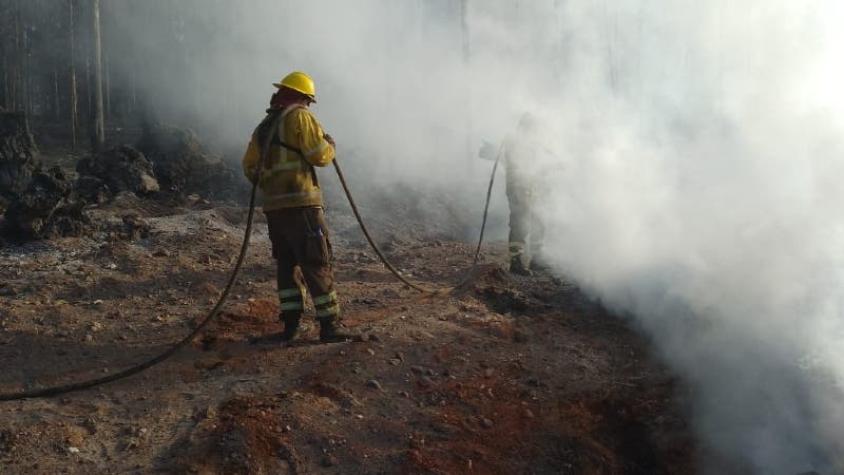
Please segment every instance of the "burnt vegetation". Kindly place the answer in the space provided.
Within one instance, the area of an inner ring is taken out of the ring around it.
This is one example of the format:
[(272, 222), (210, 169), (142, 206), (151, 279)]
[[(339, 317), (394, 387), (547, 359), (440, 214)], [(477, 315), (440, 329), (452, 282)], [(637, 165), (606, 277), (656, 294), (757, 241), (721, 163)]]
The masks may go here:
[[(0, 6), (0, 211), (5, 217), (0, 226), (5, 239), (14, 241), (76, 235), (96, 228), (85, 212), (86, 206), (106, 203), (122, 193), (131, 193), (149, 199), (175, 203), (187, 198), (198, 199), (237, 200), (245, 196), (246, 184), (235, 167), (202, 144), (194, 131), (163, 124), (174, 117), (140, 100), (141, 92), (133, 73), (144, 64), (144, 56), (127, 54), (137, 50), (139, 39), (117, 33), (113, 17), (118, 6), (137, 14), (172, 19), (171, 43), (186, 48), (181, 11), (176, 4), (170, 12), (129, 2), (101, 2), (97, 0), (6, 0)], [(180, 70), (170, 65), (167, 74), (179, 74)], [(172, 55), (187, 55), (186, 50), (174, 49)], [(175, 83), (189, 83), (189, 77)], [(187, 66), (180, 71), (187, 76)]]
[[(697, 452), (682, 406), (682, 387), (651, 353), (647, 342), (561, 275), (510, 276), (499, 263), (507, 261), (505, 245), (496, 242), (484, 247), (484, 263), (458, 291), (423, 297), (395, 281), (370, 252), (336, 185), (325, 189), (345, 323), (370, 337), (360, 344), (316, 345), (312, 323), (305, 324), (303, 343), (284, 348), (253, 342), (280, 329), (273, 260), (265, 234), (257, 231), (241, 279), (223, 313), (202, 338), (168, 362), (134, 378), (54, 400), (28, 400), (0, 406), (0, 473), (545, 473), (644, 474), (693, 473)], [(202, 0), (0, 0), (0, 365), (0, 393), (102, 376), (139, 362), (184, 337), (219, 294), (241, 245), (248, 183), (222, 145), (196, 131), (200, 80), (191, 63), (214, 60), (214, 44), (199, 12), (209, 4), (218, 12), (233, 14), (243, 2)], [(450, 198), (394, 185), (372, 186), (366, 208), (390, 258), (404, 274), (427, 287), (453, 286), (470, 265), (474, 246), (463, 239), (477, 218), (464, 216)], [(136, 78), (138, 70), (156, 67), (184, 102), (176, 105), (157, 102)], [(139, 38), (119, 30), (117, 9), (137, 21), (165, 25), (160, 35)], [(202, 110), (224, 112), (238, 106), (220, 97)], [(435, 228), (428, 225), (431, 207), (442, 217)], [(144, 53), (156, 49), (155, 62)]]

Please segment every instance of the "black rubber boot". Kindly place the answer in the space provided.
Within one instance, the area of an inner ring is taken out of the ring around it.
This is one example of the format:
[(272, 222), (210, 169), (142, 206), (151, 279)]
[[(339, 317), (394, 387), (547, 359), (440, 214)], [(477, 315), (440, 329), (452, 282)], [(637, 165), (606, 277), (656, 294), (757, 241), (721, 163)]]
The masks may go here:
[(284, 330), (281, 332), (259, 337), (254, 337), (250, 339), (250, 344), (283, 344), (292, 341), (296, 336), (298, 331), (301, 315), (280, 315), (280, 319), (284, 324)]
[(550, 266), (549, 266), (540, 260), (533, 259), (528, 269), (535, 272), (547, 273), (551, 270)]
[(511, 258), (509, 271), (514, 274), (526, 276), (532, 275), (532, 272), (526, 267), (522, 261), (521, 257), (517, 256)]
[(358, 341), (364, 341), (361, 335), (338, 329), (338, 327), (334, 319), (320, 319), (320, 343), (334, 343)]
[(271, 339), (273, 342), (284, 343), (291, 341), (296, 337), (298, 331), (301, 318), (300, 314), (292, 315), (286, 315), (282, 314), (280, 318), (284, 324), (284, 328), (283, 332), (273, 335)]

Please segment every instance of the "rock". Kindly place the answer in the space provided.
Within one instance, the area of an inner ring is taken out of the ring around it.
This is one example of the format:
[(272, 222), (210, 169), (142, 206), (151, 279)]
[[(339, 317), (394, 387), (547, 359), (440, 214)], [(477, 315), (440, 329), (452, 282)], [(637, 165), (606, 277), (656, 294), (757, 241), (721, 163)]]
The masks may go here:
[(529, 341), (529, 337), (526, 332), (525, 332), (521, 330), (515, 330), (513, 333), (513, 341), (517, 343), (525, 343)]
[(494, 422), (490, 419), (482, 416), (480, 421), (483, 427), (488, 429), (493, 427), (494, 426)]
[(236, 199), (246, 194), (247, 182), (240, 172), (220, 158), (205, 150), (195, 133), (189, 130), (159, 125), (146, 125), (137, 147), (149, 160), (153, 165), (156, 176), (164, 190), (184, 195), (197, 194), (206, 198), (225, 199)]
[(129, 214), (122, 217), (122, 219), (124, 226), (124, 231), (130, 240), (134, 240), (143, 239), (149, 237), (151, 226), (146, 221), (142, 219), (136, 214)]
[(93, 193), (100, 193), (104, 191), (115, 194), (124, 191), (128, 191), (141, 195), (147, 195), (159, 191), (160, 187), (154, 175), (153, 166), (141, 152), (129, 146), (123, 145), (80, 160), (76, 168), (81, 177), (93, 177), (101, 181), (105, 188), (96, 191), (94, 180), (86, 179), (86, 183), (80, 183), (78, 187), (85, 190), (88, 200), (95, 201), (96, 196), (92, 196)]
[(148, 175), (143, 175), (141, 178), (141, 186), (140, 191), (143, 193), (149, 193), (161, 190), (160, 189), (158, 182), (152, 177)]
[(375, 380), (376, 379), (371, 379), (366, 382), (367, 387), (381, 391), (383, 390), (382, 386), (379, 381)]
[(91, 203), (101, 204), (107, 201), (112, 192), (104, 181), (96, 177), (85, 175), (78, 178), (76, 182), (76, 189), (79, 196)]
[(28, 240), (77, 235), (81, 234), (84, 228), (90, 222), (82, 210), (86, 203), (75, 195), (72, 184), (60, 168), (54, 167), (47, 171), (36, 173), (26, 189), (12, 200), (5, 214), (7, 231), (18, 239)]
[(71, 446), (67, 449), (70, 454), (76, 454), (80, 453), (80, 449), (76, 447), (72, 446)]
[(88, 417), (79, 425), (88, 431), (89, 435), (95, 435), (98, 431), (98, 425), (96, 420), (92, 417)]
[(331, 399), (340, 404), (340, 406), (346, 409), (350, 409), (354, 407), (364, 406), (353, 394), (336, 385), (328, 383), (319, 383), (314, 386), (314, 390), (320, 395)]
[(531, 410), (527, 408), (525, 408), (523, 412), (524, 417), (527, 419), (534, 419), (535, 417), (534, 413)]
[(325, 454), (321, 460), (321, 465), (326, 468), (335, 466), (337, 464), (337, 460), (336, 459), (333, 455), (329, 454)]
[(19, 293), (19, 289), (11, 285), (4, 283), (0, 283), (0, 296), (12, 297), (17, 295)]

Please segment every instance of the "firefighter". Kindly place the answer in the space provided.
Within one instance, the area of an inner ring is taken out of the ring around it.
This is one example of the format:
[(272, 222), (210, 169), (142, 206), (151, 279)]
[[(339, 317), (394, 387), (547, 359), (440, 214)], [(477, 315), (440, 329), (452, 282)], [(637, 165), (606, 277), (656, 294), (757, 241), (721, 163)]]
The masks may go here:
[[(331, 136), (325, 133), (317, 120), (308, 108), (315, 100), (315, 84), (306, 73), (293, 72), (274, 85), (277, 89), (272, 97), (264, 119), (255, 130), (242, 161), (244, 173), (251, 181), (255, 179), (257, 167), (262, 167), (258, 184), (267, 221), (273, 256), (277, 262), (277, 285), (280, 304), (280, 318), (284, 326), (283, 332), (270, 338), (286, 343), (296, 336), (305, 307), (305, 293), (310, 293), (320, 327), (320, 341), (326, 343), (353, 340), (357, 336), (339, 331), (340, 306), (335, 288), (329, 232), (324, 215), (322, 194), (314, 167), (325, 167), (335, 159), (335, 144)], [(270, 147), (265, 163), (261, 163), (263, 155), (261, 149), (269, 138)]]
[[(542, 251), (545, 232), (545, 226), (537, 211), (543, 180), (538, 162), (538, 155), (548, 151), (541, 143), (539, 135), (539, 123), (532, 114), (526, 113), (521, 118), (517, 127), (516, 134), (502, 145), (502, 161), (506, 175), (506, 193), (510, 210), (509, 221), (509, 268), (511, 273), (522, 275), (529, 275), (534, 271), (540, 271), (548, 269), (543, 262)], [(485, 142), (479, 153), (480, 157), (489, 160), (495, 160), (498, 152), (495, 146)]]

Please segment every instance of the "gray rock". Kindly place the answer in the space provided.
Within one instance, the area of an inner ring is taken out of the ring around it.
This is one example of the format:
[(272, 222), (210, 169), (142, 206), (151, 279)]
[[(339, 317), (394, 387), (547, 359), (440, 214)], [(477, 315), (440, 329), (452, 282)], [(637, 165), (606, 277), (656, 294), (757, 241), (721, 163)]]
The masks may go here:
[(205, 198), (224, 199), (237, 199), (246, 194), (248, 183), (239, 171), (221, 158), (207, 151), (193, 131), (159, 125), (146, 125), (137, 146), (138, 150), (145, 155), (154, 166), (155, 175), (164, 190), (184, 195), (197, 194)]
[[(129, 146), (123, 145), (84, 159), (77, 164), (77, 170), (81, 177), (89, 176), (101, 180), (109, 193), (118, 193), (127, 191), (142, 195), (147, 195), (159, 191), (160, 187), (154, 173), (152, 163), (139, 151)], [(91, 187), (94, 183), (89, 179), (85, 184), (86, 199), (94, 201)], [(79, 189), (83, 190), (83, 183), (79, 183)]]
[(27, 188), (12, 200), (5, 212), (5, 220), (8, 231), (17, 238), (27, 240), (76, 235), (80, 235), (89, 221), (82, 210), (86, 203), (75, 195), (72, 184), (60, 168), (54, 167), (45, 172), (38, 172), (34, 175)]

